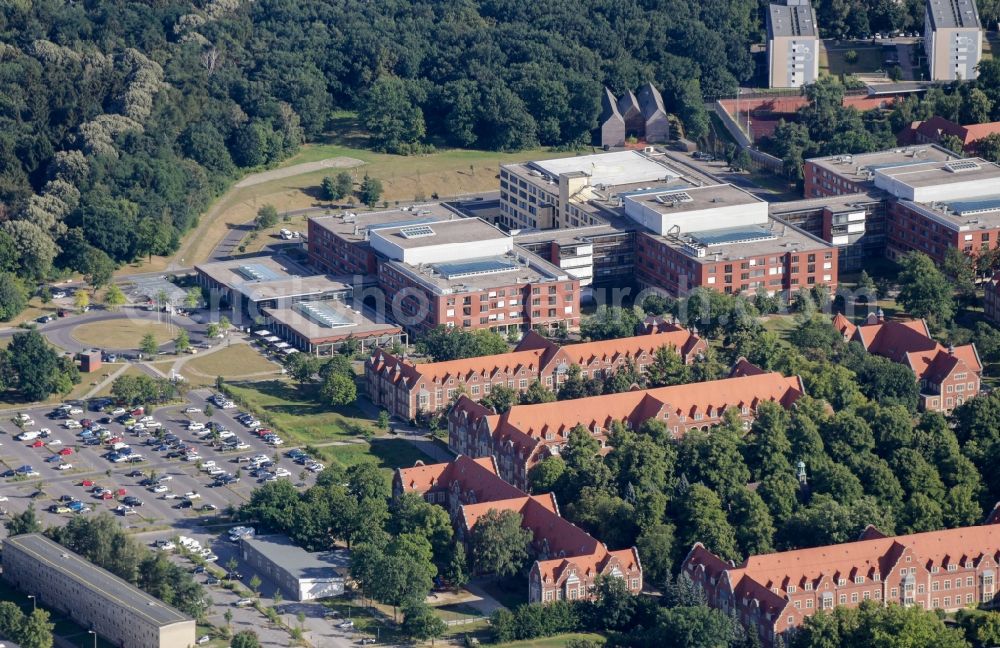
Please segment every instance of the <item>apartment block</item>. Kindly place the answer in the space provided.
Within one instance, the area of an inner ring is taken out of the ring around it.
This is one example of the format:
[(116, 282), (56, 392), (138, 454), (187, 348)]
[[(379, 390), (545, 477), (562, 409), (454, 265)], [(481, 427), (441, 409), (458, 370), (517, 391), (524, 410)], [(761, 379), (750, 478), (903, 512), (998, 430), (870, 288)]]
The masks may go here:
[(700, 543), (693, 545), (682, 565), (682, 571), (705, 595), (709, 605), (735, 617), (750, 631), (755, 631), (765, 646), (785, 645), (785, 639), (809, 617), (820, 611), (828, 612), (839, 606), (856, 607), (865, 600), (884, 605), (918, 606), (926, 610), (938, 609), (948, 612), (994, 602), (996, 592), (997, 566), (1000, 559), (1000, 525), (992, 524), (890, 537), (869, 526), (859, 541), (749, 557), (741, 565), (734, 565), (714, 555)]
[(580, 600), (593, 598), (593, 587), (598, 576), (622, 578), (631, 593), (639, 593), (643, 586), (642, 569), (636, 547), (612, 550), (561, 516), (554, 494), (529, 495), (500, 478), (496, 463), (491, 457), (471, 458), (460, 455), (450, 462), (430, 465), (419, 464), (409, 469), (397, 469), (393, 479), (393, 495), (399, 497), (406, 493), (419, 493), (426, 501), (445, 507), (449, 512), (458, 537), (467, 541), (479, 519), (489, 511), (513, 511), (520, 515), (522, 527), (532, 532), (532, 547), (535, 558), (528, 575), (528, 600), (532, 603), (546, 603), (559, 600)]
[(974, 344), (945, 347), (932, 338), (925, 320), (886, 320), (881, 310), (870, 315), (859, 325), (855, 325), (841, 313), (834, 317), (833, 324), (846, 340), (859, 342), (870, 353), (884, 357), (911, 368), (920, 387), (920, 409), (947, 413), (979, 393), (981, 382), (982, 364)]
[(813, 83), (819, 78), (819, 38), (815, 11), (807, 0), (786, 0), (785, 4), (770, 4), (766, 16), (769, 87), (776, 88), (794, 88)]
[(865, 154), (839, 155), (808, 159), (803, 163), (804, 197), (807, 199), (869, 192), (877, 189), (875, 182), (875, 172), (882, 169), (955, 161), (961, 159), (960, 156), (940, 146), (929, 144), (925, 145), (903, 147)]
[(924, 41), (924, 51), (927, 58), (931, 81), (950, 81), (975, 79), (978, 75), (977, 66), (982, 57), (982, 27), (976, 5), (974, 0), (927, 0), (925, 10)]
[(987, 319), (995, 324), (1000, 325), (1000, 273), (992, 277), (984, 286), (984, 313)]
[(24, 593), (36, 596), (40, 602), (65, 614), (82, 627), (92, 629), (112, 644), (132, 648), (192, 648), (196, 643), (196, 629), (195, 620), (40, 534), (27, 534), (4, 539), (2, 552), (3, 578)]
[(755, 368), (740, 375), (726, 379), (531, 405), (516, 405), (503, 414), (497, 414), (466, 396), (461, 396), (449, 414), (449, 448), (455, 452), (472, 458), (495, 456), (502, 479), (520, 488), (528, 488), (527, 476), (531, 468), (548, 456), (558, 455), (565, 446), (572, 430), (578, 426), (585, 428), (603, 448), (607, 446), (607, 433), (615, 421), (637, 430), (646, 420), (656, 419), (663, 422), (675, 439), (694, 429), (706, 430), (719, 423), (727, 409), (736, 408), (748, 429), (760, 402), (771, 401), (788, 408), (805, 392), (799, 377), (785, 377), (775, 372), (764, 372)]
[(642, 374), (652, 361), (657, 350), (663, 347), (672, 348), (687, 365), (707, 348), (707, 342), (677, 324), (666, 324), (655, 333), (627, 338), (582, 343), (560, 346), (532, 331), (527, 333), (513, 352), (441, 362), (416, 364), (378, 349), (366, 360), (365, 371), (369, 397), (375, 404), (387, 410), (391, 415), (407, 420), (416, 419), (419, 415), (439, 412), (450, 407), (459, 392), (476, 401), (488, 396), (494, 387), (505, 386), (523, 393), (536, 380), (551, 390), (558, 390), (572, 365), (580, 366), (584, 376), (597, 378), (610, 375), (630, 363)]

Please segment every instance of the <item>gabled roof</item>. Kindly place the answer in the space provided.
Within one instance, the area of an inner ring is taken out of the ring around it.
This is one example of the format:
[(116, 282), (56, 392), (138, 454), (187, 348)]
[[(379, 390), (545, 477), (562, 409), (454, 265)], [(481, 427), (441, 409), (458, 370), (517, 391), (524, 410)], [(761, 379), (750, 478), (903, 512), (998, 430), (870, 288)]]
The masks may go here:
[(619, 356), (638, 358), (645, 352), (649, 358), (661, 347), (674, 347), (682, 354), (691, 349), (700, 339), (681, 326), (671, 330), (624, 338), (587, 342), (563, 346), (559, 355), (565, 358), (572, 364), (587, 366), (594, 360), (613, 360)]
[(403, 381), (410, 389), (423, 380), (427, 386), (436, 382), (444, 383), (450, 378), (458, 380), (473, 374), (493, 375), (498, 370), (510, 373), (519, 371), (522, 367), (534, 371), (540, 366), (542, 351), (538, 349), (519, 351), (447, 361), (416, 364), (397, 357), (379, 348), (368, 361), (374, 369), (381, 373), (392, 372), (396, 374), (393, 378), (394, 384)]
[(748, 587), (747, 581), (751, 581), (768, 593), (774, 588), (779, 589), (780, 597), (784, 601), (789, 584), (801, 588), (805, 582), (817, 583), (824, 578), (849, 580), (859, 575), (869, 579), (875, 574), (888, 575), (900, 557), (908, 553), (925, 566), (945, 566), (950, 562), (969, 560), (977, 561), (986, 555), (995, 560), (1000, 557), (1000, 524), (983, 525), (891, 537), (886, 537), (875, 531), (867, 530), (859, 541), (748, 557), (741, 565), (731, 567), (698, 544), (690, 552), (685, 562), (688, 567), (704, 567), (707, 573), (717, 576), (725, 571), (734, 586)]
[(649, 417), (660, 412), (691, 416), (696, 413), (705, 414), (729, 407), (755, 407), (760, 401), (776, 401), (788, 407), (803, 394), (802, 382), (796, 377), (786, 377), (776, 372), (770, 372), (705, 382), (680, 385), (531, 405), (516, 405), (499, 417), (498, 429), (512, 428), (536, 437), (543, 436), (546, 429), (568, 436), (569, 431), (579, 424), (589, 428), (596, 424), (606, 430), (612, 421), (630, 421), (636, 428)]
[(536, 549), (553, 558), (537, 562), (543, 577), (550, 582), (558, 571), (572, 565), (587, 575), (594, 569), (602, 570), (614, 561), (618, 561), (626, 572), (639, 567), (638, 554), (634, 548), (609, 553), (605, 545), (561, 516), (554, 494), (529, 495), (498, 477), (495, 461), (491, 458), (471, 459), (462, 455), (450, 462), (397, 470), (395, 479), (404, 485), (404, 492), (426, 492), (437, 487), (450, 488), (455, 481), (460, 481), (462, 493), (473, 494), (475, 502), (461, 505), (457, 519), (461, 522), (464, 532), (469, 533), (489, 510), (517, 512), (521, 517), (522, 527), (531, 530)]
[(618, 101), (618, 111), (626, 120), (634, 115), (641, 113), (639, 102), (634, 93), (630, 90), (626, 90), (625, 92)]
[(500, 478), (493, 457), (486, 457), (474, 459), (460, 455), (450, 462), (427, 465), (418, 465), (411, 468), (397, 469), (396, 480), (402, 487), (404, 493), (411, 492), (422, 494), (432, 490), (448, 490), (457, 482), (463, 493), (472, 494), (476, 501), (481, 502), (522, 496), (523, 492)]
[(982, 365), (974, 345), (970, 344), (947, 349), (931, 337), (926, 323), (923, 319), (902, 321), (896, 320), (883, 320), (870, 315), (866, 322), (857, 327), (852, 337), (859, 342), (871, 353), (885, 357), (895, 362), (908, 365), (920, 381), (926, 379), (938, 382), (940, 378), (947, 376), (960, 363), (964, 363), (968, 370), (978, 373), (982, 371)]
[(638, 100), (643, 117), (648, 120), (657, 115), (665, 115), (665, 110), (663, 101), (660, 93), (651, 82), (648, 82), (640, 88), (638, 95)]
[(835, 329), (847, 339), (853, 338), (858, 327), (850, 321), (844, 314), (838, 312), (833, 319), (832, 323)]
[(604, 87), (604, 94), (602, 97), (602, 111), (599, 122), (603, 123), (612, 118), (619, 120), (623, 119), (621, 114), (620, 114), (617, 101), (608, 87)]

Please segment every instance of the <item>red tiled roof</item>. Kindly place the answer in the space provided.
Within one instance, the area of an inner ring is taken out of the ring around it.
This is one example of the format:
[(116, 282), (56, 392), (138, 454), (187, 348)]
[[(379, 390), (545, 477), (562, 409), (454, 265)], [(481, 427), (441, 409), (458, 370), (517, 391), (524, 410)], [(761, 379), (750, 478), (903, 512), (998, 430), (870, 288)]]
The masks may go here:
[(446, 361), (415, 364), (407, 360), (399, 358), (383, 350), (376, 350), (368, 362), (373, 369), (383, 375), (391, 375), (393, 384), (403, 380), (410, 389), (422, 380), (425, 384), (444, 383), (450, 378), (463, 379), (474, 374), (491, 376), (498, 372), (515, 373), (523, 367), (533, 373), (543, 371), (552, 361), (586, 365), (596, 359), (604, 361), (623, 357), (636, 358), (644, 352), (650, 355), (661, 346), (674, 346), (683, 354), (690, 352), (701, 339), (684, 329), (676, 326), (670, 331), (617, 339), (566, 345), (561, 347), (532, 331), (526, 334), (515, 350), (507, 353)]
[(955, 347), (949, 350), (932, 338), (924, 320), (899, 321), (895, 320), (881, 321), (870, 317), (868, 321), (857, 327), (854, 337), (870, 352), (908, 366), (913, 370), (919, 380), (927, 378), (934, 380), (949, 374), (959, 361), (963, 362), (969, 370), (978, 373), (982, 371), (982, 366), (975, 348), (972, 344)]
[(699, 544), (692, 548), (686, 562), (701, 566), (714, 575), (726, 570), (732, 584), (737, 585), (744, 576), (769, 591), (775, 587), (784, 593), (790, 584), (799, 588), (806, 582), (817, 582), (822, 577), (853, 579), (856, 574), (870, 579), (875, 572), (886, 576), (906, 549), (919, 559), (928, 561), (925, 566), (946, 567), (949, 561), (976, 560), (985, 555), (993, 557), (1000, 554), (1000, 524), (983, 525), (891, 537), (885, 537), (876, 531), (866, 530), (864, 539), (852, 542), (760, 555), (748, 557), (741, 565), (732, 567), (709, 552)]
[(522, 496), (522, 491), (500, 478), (492, 456), (475, 459), (460, 455), (451, 462), (416, 466), (404, 469), (398, 469), (396, 477), (405, 492), (425, 493), (435, 488), (450, 489), (453, 483), (458, 482), (463, 493), (472, 493), (477, 501), (481, 502)]
[(665, 407), (667, 412), (692, 417), (697, 413), (705, 414), (729, 407), (755, 407), (760, 401), (776, 401), (788, 406), (804, 393), (798, 377), (786, 377), (776, 372), (771, 372), (698, 383), (693, 383), (562, 401), (530, 405), (517, 405), (501, 416), (501, 426), (514, 428), (532, 436), (544, 436), (547, 430), (566, 436), (576, 425), (609, 427), (612, 421), (630, 420), (636, 426)]

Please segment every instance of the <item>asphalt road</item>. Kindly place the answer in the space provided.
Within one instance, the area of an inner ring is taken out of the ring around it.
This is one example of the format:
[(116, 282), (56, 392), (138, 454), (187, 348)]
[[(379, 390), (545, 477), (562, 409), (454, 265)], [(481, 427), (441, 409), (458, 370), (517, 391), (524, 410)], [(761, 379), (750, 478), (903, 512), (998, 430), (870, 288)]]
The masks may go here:
[[(93, 309), (86, 313), (69, 315), (64, 318), (58, 318), (48, 323), (37, 325), (39, 331), (53, 344), (71, 353), (79, 352), (90, 347), (79, 342), (71, 335), (74, 329), (83, 324), (124, 319), (133, 319), (165, 322), (186, 330), (191, 334), (202, 334), (204, 327), (187, 317), (147, 311), (140, 308), (126, 307), (119, 311), (112, 311)], [(0, 329), (0, 338), (7, 338), (22, 330), (18, 328)], [(104, 350), (117, 352), (136, 351), (134, 349), (106, 346)], [(173, 351), (173, 342), (169, 341), (160, 345), (161, 351)]]

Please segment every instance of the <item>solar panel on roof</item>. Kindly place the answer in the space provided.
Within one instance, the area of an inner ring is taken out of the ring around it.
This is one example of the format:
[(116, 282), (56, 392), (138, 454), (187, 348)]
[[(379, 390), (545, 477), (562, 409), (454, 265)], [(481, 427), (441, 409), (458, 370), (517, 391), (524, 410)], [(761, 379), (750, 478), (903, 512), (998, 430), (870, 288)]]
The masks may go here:
[(407, 239), (413, 239), (434, 236), (435, 232), (432, 228), (426, 225), (420, 225), (416, 226), (411, 226), (400, 228), (400, 234)]
[(279, 279), (283, 276), (266, 266), (261, 264), (248, 264), (240, 266), (236, 269), (238, 273), (248, 280), (255, 281), (269, 281)]
[(701, 232), (693, 232), (688, 235), (693, 239), (704, 246), (711, 246), (767, 240), (774, 239), (777, 237), (771, 232), (763, 228), (738, 228), (736, 229), (724, 229)]
[(305, 317), (322, 326), (329, 328), (334, 328), (353, 325), (355, 323), (351, 319), (328, 304), (323, 302), (297, 302), (294, 307), (297, 310)]
[(673, 204), (693, 202), (693, 198), (685, 191), (677, 191), (668, 193), (657, 195), (656, 200), (661, 203), (666, 204)]
[(367, 225), (367, 229), (370, 231), (381, 229), (406, 226), (410, 226), (431, 223), (440, 220), (435, 218), (418, 218), (420, 219), (402, 220), (374, 223)]
[(1000, 211), (1000, 196), (995, 196), (974, 200), (970, 200), (954, 201), (945, 203), (950, 209), (959, 215), (963, 216), (989, 212)]
[(959, 161), (950, 162), (945, 164), (945, 168), (953, 173), (957, 173), (965, 171), (976, 170), (981, 168), (977, 162), (973, 160), (957, 160)]
[(443, 276), (448, 279), (511, 271), (519, 267), (514, 263), (500, 259), (486, 259), (480, 260), (434, 264), (434, 269)]

